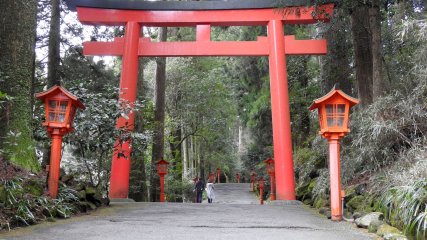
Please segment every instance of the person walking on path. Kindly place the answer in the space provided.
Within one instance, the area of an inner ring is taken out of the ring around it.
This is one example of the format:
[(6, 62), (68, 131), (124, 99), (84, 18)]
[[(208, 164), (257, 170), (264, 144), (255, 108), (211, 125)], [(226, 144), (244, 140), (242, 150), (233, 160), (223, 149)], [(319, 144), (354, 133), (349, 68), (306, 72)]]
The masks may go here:
[(197, 203), (202, 203), (202, 199), (203, 193), (205, 186), (205, 185), (202, 179), (200, 178), (199, 177), (197, 183), (196, 181), (195, 189), (194, 189), (197, 193)]
[(206, 189), (207, 193), (208, 203), (213, 203), (211, 202), (215, 199), (214, 188), (214, 184), (210, 179), (209, 182), (207, 184)]

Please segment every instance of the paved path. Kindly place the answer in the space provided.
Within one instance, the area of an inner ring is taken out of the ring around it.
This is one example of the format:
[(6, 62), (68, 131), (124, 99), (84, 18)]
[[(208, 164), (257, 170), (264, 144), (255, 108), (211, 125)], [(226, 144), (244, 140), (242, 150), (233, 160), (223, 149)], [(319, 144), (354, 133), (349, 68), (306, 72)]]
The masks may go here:
[[(246, 183), (236, 184), (238, 183), (232, 183), (228, 184), (214, 184), (215, 192), (215, 197), (214, 204), (259, 204), (259, 199), (256, 198), (253, 192), (251, 192), (250, 184)], [(207, 203), (206, 199), (203, 203)]]
[(152, 203), (145, 203), (115, 204), (111, 207), (100, 210), (90, 215), (38, 225), (13, 232), (7, 235), (0, 235), (0, 239), (63, 240), (110, 240), (140, 239), (149, 240), (154, 239), (189, 240), (193, 239), (202, 240), (280, 240), (359, 240), (374, 239), (372, 235), (364, 233), (347, 223), (342, 222), (338, 223), (332, 222), (301, 205), (259, 205), (256, 198), (250, 193), (248, 184), (220, 184), (215, 186), (216, 198), (214, 204)]

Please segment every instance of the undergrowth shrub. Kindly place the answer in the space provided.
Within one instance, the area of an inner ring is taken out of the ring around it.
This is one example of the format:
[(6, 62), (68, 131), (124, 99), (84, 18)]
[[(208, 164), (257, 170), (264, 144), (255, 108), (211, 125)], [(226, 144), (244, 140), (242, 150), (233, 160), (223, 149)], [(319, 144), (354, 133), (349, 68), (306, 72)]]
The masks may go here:
[(351, 136), (352, 142), (350, 146), (345, 147), (349, 149), (343, 159), (343, 168), (348, 167), (345, 165), (349, 164), (354, 173), (365, 171), (372, 172), (397, 161), (402, 152), (406, 151), (425, 138), (427, 129), (427, 111), (424, 98), (427, 94), (427, 84), (423, 82), (423, 91), (418, 92), (416, 88), (410, 97), (404, 96), (397, 92), (382, 98), (367, 108), (352, 115), (352, 132)]
[(165, 191), (166, 197), (168, 202), (176, 202), (191, 201), (192, 199), (192, 193), (193, 185), (191, 182), (187, 181), (183, 181), (175, 179), (173, 179), (167, 178), (167, 183), (165, 187)]
[(406, 233), (416, 233), (425, 237), (427, 229), (427, 180), (421, 180), (411, 184), (394, 187), (388, 190), (382, 197), (380, 203), (383, 211), (386, 217), (391, 223), (404, 229)]
[(35, 196), (26, 192), (23, 187), (25, 180), (21, 178), (16, 178), (9, 180), (4, 180), (0, 181), (0, 186), (2, 186), (2, 199), (0, 199), (2, 206), (0, 213), (0, 229), (6, 229), (10, 230), (12, 227), (26, 225), (34, 224), (41, 220), (54, 217), (67, 218), (73, 213), (78, 211), (74, 204), (79, 201), (76, 191), (65, 186), (59, 187), (58, 199), (52, 199), (46, 196)]

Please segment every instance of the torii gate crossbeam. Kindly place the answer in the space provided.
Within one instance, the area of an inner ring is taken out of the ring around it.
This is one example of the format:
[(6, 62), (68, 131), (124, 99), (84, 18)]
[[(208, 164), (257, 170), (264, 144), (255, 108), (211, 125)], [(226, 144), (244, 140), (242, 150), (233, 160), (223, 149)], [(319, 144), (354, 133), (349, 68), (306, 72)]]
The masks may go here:
[[(288, 87), (286, 65), (286, 55), (321, 55), (326, 54), (326, 40), (296, 40), (294, 36), (284, 36), (284, 24), (309, 24), (321, 21), (328, 21), (333, 11), (333, 4), (328, 4), (317, 7), (289, 7), (282, 11), (274, 9), (216, 10), (186, 11), (121, 10), (115, 9), (104, 9), (85, 7), (77, 7), (79, 19), (83, 24), (100, 25), (125, 26), (125, 37), (117, 38), (112, 42), (84, 42), (84, 55), (101, 55), (122, 56), (123, 60), (120, 84), (120, 100), (132, 103), (136, 101), (136, 93), (138, 65), (138, 57), (157, 56), (171, 57), (186, 56), (269, 56), (271, 100), (276, 183), (276, 194), (278, 200), (295, 200), (295, 186), (293, 162)], [(113, 155), (110, 184), (110, 198), (127, 198), (129, 185), (130, 159), (131, 148), (129, 142), (125, 142)], [(149, 39), (140, 37), (141, 26), (164, 27), (175, 27), (192, 26), (197, 28), (196, 42), (153, 42)], [(268, 37), (258, 37), (257, 41), (211, 41), (210, 31), (212, 26), (260, 26), (268, 26)], [(135, 117), (131, 114), (128, 119), (120, 118), (117, 122), (117, 129), (126, 126), (133, 127)]]

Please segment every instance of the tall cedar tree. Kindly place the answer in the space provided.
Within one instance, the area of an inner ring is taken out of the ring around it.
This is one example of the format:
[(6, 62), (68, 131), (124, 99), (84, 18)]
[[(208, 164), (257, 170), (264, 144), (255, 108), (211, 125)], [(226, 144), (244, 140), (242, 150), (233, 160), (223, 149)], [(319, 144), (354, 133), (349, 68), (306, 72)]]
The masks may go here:
[[(50, 0), (51, 8), (50, 28), (49, 32), (48, 55), (48, 61), (47, 86), (48, 88), (52, 87), (56, 85), (60, 85), (60, 76), (59, 72), (60, 60), (60, 0)], [(42, 167), (45, 168), (45, 166), (49, 164), (50, 158), (50, 148), (48, 144), (43, 147), (43, 152)]]
[[(155, 166), (156, 162), (164, 157), (164, 131), (165, 109), (165, 101), (166, 79), (166, 57), (158, 57), (156, 60), (156, 87), (155, 118), (156, 128), (154, 132), (154, 135), (152, 151), (152, 170), (150, 182), (151, 184), (151, 201), (159, 201), (159, 181), (156, 181), (157, 177)], [(163, 27), (159, 29), (159, 41), (163, 42), (167, 41), (167, 27)]]
[(49, 88), (55, 85), (59, 85), (60, 83), (59, 64), (60, 66), (60, 0), (51, 0), (51, 10), (52, 8), (51, 16), (49, 36), (48, 55), (48, 68), (47, 83)]
[(382, 51), (381, 28), (381, 17), (380, 0), (373, 0), (372, 5), (369, 9), (369, 15), (370, 27), (372, 35), (372, 67), (373, 71), (372, 75), (373, 85), (373, 99), (374, 101), (378, 98), (384, 95), (385, 90), (385, 86), (382, 68), (383, 68), (382, 59)]
[(373, 90), (372, 75), (373, 71), (372, 54), (372, 50), (371, 37), (369, 17), (367, 17), (369, 14), (369, 7), (364, 4), (359, 4), (353, 8), (351, 14), (351, 22), (353, 37), (354, 53), (356, 72), (356, 78), (358, 94), (361, 101), (361, 105), (364, 106), (371, 104), (373, 100)]
[(352, 84), (350, 80), (350, 76), (352, 71), (350, 62), (351, 60), (351, 53), (349, 50), (351, 47), (348, 31), (348, 26), (350, 25), (350, 21), (343, 9), (339, 8), (335, 10), (330, 24), (326, 25), (326, 30), (324, 34), (327, 41), (328, 50), (328, 54), (322, 58), (322, 77), (323, 81), (321, 86), (323, 94), (325, 94), (331, 90), (335, 84), (339, 84), (341, 90), (348, 94), (352, 94)]
[(0, 27), (0, 92), (5, 93), (13, 99), (3, 103), (0, 107), (0, 149), (6, 152), (6, 156), (12, 162), (18, 165), (34, 171), (39, 171), (39, 165), (35, 156), (31, 123), (32, 122), (33, 90), (35, 59), (36, 20), (37, 6), (37, 0), (2, 0), (0, 3)]

